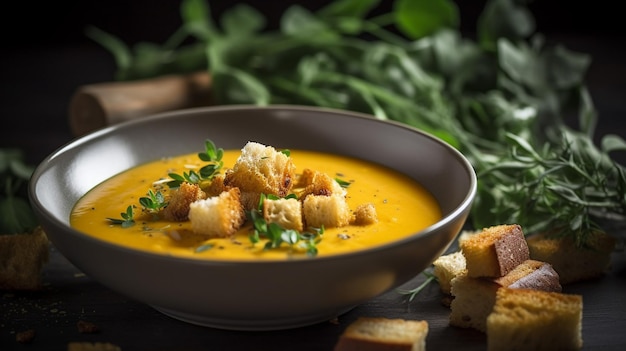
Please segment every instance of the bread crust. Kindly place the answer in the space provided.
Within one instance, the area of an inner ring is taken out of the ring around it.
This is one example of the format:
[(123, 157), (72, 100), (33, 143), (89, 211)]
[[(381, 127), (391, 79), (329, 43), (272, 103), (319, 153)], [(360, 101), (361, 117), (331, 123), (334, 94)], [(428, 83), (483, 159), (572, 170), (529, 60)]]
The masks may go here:
[(221, 193), (220, 195), (193, 202), (190, 206), (189, 217), (192, 226), (192, 230), (196, 233), (210, 237), (228, 237), (233, 235), (243, 224), (246, 218), (245, 213), (240, 201), (240, 192), (238, 188), (232, 188), (227, 191)]
[(28, 233), (9, 235), (0, 235), (0, 290), (38, 290), (42, 287), (41, 278), (41, 270), (49, 258), (49, 241), (45, 233), (42, 228), (38, 226), (34, 229), (32, 233)]
[(426, 339), (429, 329), (428, 321), (420, 320), (392, 319), (380, 317), (360, 317), (349, 325), (340, 337), (334, 348), (334, 351), (424, 351), (426, 348)]
[(261, 194), (271, 194), (280, 197), (284, 197), (288, 195), (293, 186), (293, 182), (295, 178), (295, 166), (290, 157), (270, 146), (266, 146), (255, 142), (248, 142), (242, 149), (240, 155), (232, 169), (226, 171), (223, 184), (227, 187), (236, 187), (240, 189), (242, 204), (246, 210), (251, 210), (257, 208)]
[(466, 262), (467, 274), (472, 277), (492, 277), (492, 278), (504, 276), (520, 264), (530, 258), (528, 246), (524, 234), (520, 225), (516, 224), (509, 225), (499, 225), (483, 229), (480, 233), (471, 236), (460, 243), (461, 250), (465, 256)]
[(196, 202), (194, 201), (205, 199), (207, 196), (205, 192), (196, 184), (192, 184), (184, 181), (178, 188), (172, 191), (167, 207), (164, 208), (162, 212), (163, 216), (166, 220), (181, 222), (189, 220), (189, 212), (191, 203)]
[(487, 347), (488, 351), (507, 350), (577, 350), (583, 347), (582, 330), (583, 299), (581, 295), (557, 293), (528, 289), (516, 289), (500, 288), (497, 293), (493, 312), (487, 317)]
[(600, 277), (610, 268), (611, 258), (611, 254), (615, 248), (616, 242), (615, 238), (601, 231), (593, 231), (586, 242), (586, 247), (578, 247), (571, 236), (557, 237), (553, 237), (547, 233), (542, 233), (531, 235), (527, 239), (530, 255), (533, 259), (550, 263), (554, 269), (559, 275), (561, 284), (564, 285), (579, 281)]

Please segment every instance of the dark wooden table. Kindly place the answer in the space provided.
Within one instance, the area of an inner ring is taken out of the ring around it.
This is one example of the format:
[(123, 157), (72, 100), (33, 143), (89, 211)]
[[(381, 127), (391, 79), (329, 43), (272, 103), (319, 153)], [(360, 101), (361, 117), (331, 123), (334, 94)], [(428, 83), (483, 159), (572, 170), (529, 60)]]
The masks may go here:
[[(430, 327), (427, 342), (428, 350), (486, 350), (485, 335), (478, 332), (448, 326), (448, 309), (440, 303), (441, 296), (437, 284), (432, 284), (409, 304), (405, 296), (393, 291), (356, 307), (338, 318), (336, 323), (329, 322), (286, 331), (264, 332), (225, 331), (187, 324), (161, 314), (150, 307), (115, 292), (84, 275), (52, 247), (50, 260), (43, 272), (44, 289), (37, 292), (0, 292), (0, 350), (66, 350), (68, 343), (73, 341), (108, 342), (119, 346), (124, 350), (331, 350), (345, 326), (359, 316), (379, 316), (428, 320)], [(35, 164), (57, 148), (73, 139), (67, 121), (67, 106), (72, 93), (81, 85), (111, 80), (114, 68), (110, 55), (95, 46), (79, 47), (55, 47), (24, 48), (0, 54), (2, 76), (0, 147), (19, 147), (25, 151), (29, 162)], [(567, 293), (582, 294), (584, 299), (583, 337), (585, 350), (622, 350), (626, 345), (626, 255), (622, 249), (614, 253), (612, 270), (600, 279), (568, 285), (563, 290)], [(569, 42), (569, 47), (594, 55), (594, 62), (588, 79), (592, 95), (600, 112), (599, 136), (611, 132), (626, 137), (626, 102), (626, 74), (624, 49), (618, 49), (622, 43), (609, 39), (577, 38)], [(32, 343), (25, 345), (15, 342), (15, 333), (30, 329), (37, 331)], [(81, 320), (96, 324), (100, 331), (94, 334), (79, 334), (76, 324)], [(424, 278), (418, 275), (404, 287), (416, 287)], [(615, 233), (623, 238), (626, 233)]]

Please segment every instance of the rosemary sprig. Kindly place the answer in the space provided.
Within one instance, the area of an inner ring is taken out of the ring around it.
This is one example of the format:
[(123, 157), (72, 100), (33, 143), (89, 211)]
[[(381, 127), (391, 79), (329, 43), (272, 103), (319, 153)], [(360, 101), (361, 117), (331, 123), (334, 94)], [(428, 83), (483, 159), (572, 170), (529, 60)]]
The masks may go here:
[(507, 135), (511, 145), (509, 153), (487, 164), (478, 175), (482, 182), (474, 205), (473, 222), (476, 227), (485, 227), (498, 223), (519, 223), (527, 233), (549, 231), (555, 235), (572, 235), (578, 245), (583, 246), (588, 235), (595, 230), (601, 230), (601, 219), (626, 222), (626, 178), (623, 167), (614, 162), (605, 154), (590, 145), (587, 137), (571, 132), (564, 132), (561, 144), (546, 144), (544, 148), (536, 149), (521, 137), (511, 134)]
[(418, 286), (412, 289), (404, 289), (400, 288), (396, 289), (397, 292), (402, 295), (408, 295), (408, 302), (412, 302), (417, 295), (428, 286), (431, 282), (436, 281), (436, 277), (432, 274), (432, 272), (427, 271), (423, 271), (422, 274), (427, 277), (426, 278), (424, 282), (423, 282)]

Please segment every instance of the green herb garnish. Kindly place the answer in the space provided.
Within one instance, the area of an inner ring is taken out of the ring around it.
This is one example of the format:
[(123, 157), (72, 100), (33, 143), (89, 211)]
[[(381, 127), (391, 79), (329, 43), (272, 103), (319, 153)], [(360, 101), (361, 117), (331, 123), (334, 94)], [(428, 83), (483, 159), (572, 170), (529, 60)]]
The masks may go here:
[(191, 184), (200, 184), (206, 181), (210, 181), (219, 174), (223, 166), (223, 161), (222, 161), (224, 150), (221, 148), (217, 148), (212, 140), (207, 139), (205, 142), (205, 151), (197, 154), (200, 160), (210, 163), (203, 166), (197, 171), (183, 172), (183, 174), (170, 173), (169, 175), (173, 180), (166, 184), (171, 188), (178, 188), (183, 182), (187, 182)]
[(121, 227), (126, 228), (133, 226), (135, 224), (133, 206), (129, 205), (126, 210), (126, 212), (124, 212), (120, 213), (121, 219), (111, 218), (107, 218), (112, 224), (117, 225), (121, 225)]
[(147, 193), (148, 197), (140, 197), (139, 201), (143, 208), (150, 213), (156, 214), (168, 205), (162, 192), (158, 191), (154, 192), (151, 188)]
[(338, 178), (334, 178), (335, 181), (343, 188), (348, 188), (350, 186), (351, 182), (343, 180), (343, 179)]
[[(252, 223), (252, 231), (248, 237), (253, 245), (258, 243), (265, 239), (264, 250), (270, 250), (279, 248), (285, 243), (290, 249), (291, 254), (294, 248), (305, 250), (307, 256), (314, 257), (318, 254), (317, 244), (319, 243), (324, 232), (324, 228), (310, 228), (310, 231), (301, 232), (291, 229), (286, 229), (275, 223), (267, 223), (262, 214), (263, 203), (265, 199), (276, 199), (280, 198), (272, 194), (261, 194), (258, 208), (247, 213)], [(294, 194), (290, 194), (285, 198), (297, 198)]]

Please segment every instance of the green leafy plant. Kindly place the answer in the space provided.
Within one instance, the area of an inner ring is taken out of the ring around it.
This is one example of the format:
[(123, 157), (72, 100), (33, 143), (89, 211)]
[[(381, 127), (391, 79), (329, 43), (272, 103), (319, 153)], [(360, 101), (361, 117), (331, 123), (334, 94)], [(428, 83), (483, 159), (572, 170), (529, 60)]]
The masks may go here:
[[(395, 0), (392, 12), (371, 16), (381, 1), (337, 0), (314, 12), (294, 3), (283, 13), (278, 31), (266, 29), (266, 17), (249, 5), (236, 4), (214, 21), (208, 1), (184, 0), (181, 4), (182, 25), (165, 44), (143, 43), (129, 49), (120, 39), (92, 27), (87, 34), (111, 51), (118, 65), (117, 79), (133, 79), (208, 69), (212, 77), (212, 99), (219, 104), (296, 104), (320, 106), (368, 113), (380, 119), (397, 121), (424, 130), (446, 141), (466, 155), (478, 173), (478, 192), (471, 216), (471, 225), (477, 228), (503, 223), (520, 223), (527, 234), (549, 230), (572, 236), (582, 245), (589, 231), (626, 224), (624, 167), (611, 158), (612, 153), (626, 151), (626, 141), (615, 135), (604, 136), (599, 147), (593, 143), (597, 114), (583, 79), (592, 60), (588, 55), (571, 51), (560, 45), (548, 45), (544, 37), (535, 31), (534, 18), (524, 2), (509, 0), (488, 0), (477, 22), (475, 39), (467, 38), (459, 31), (460, 17), (455, 3), (450, 0)], [(572, 126), (564, 121), (578, 119), (578, 126)], [(193, 180), (201, 177), (189, 174)]]
[(25, 163), (24, 156), (19, 149), (0, 149), (0, 235), (7, 234), (19, 234), (31, 232), (38, 224), (29, 202), (27, 194), (27, 185), (33, 171), (32, 167)]

